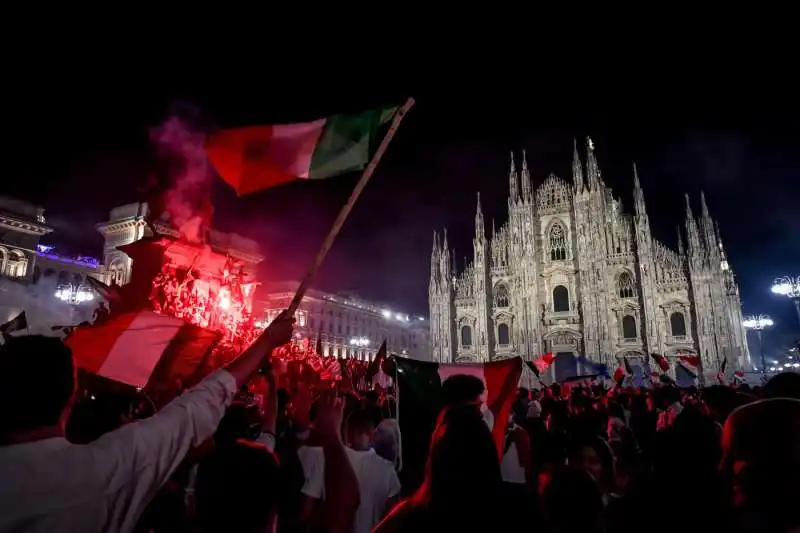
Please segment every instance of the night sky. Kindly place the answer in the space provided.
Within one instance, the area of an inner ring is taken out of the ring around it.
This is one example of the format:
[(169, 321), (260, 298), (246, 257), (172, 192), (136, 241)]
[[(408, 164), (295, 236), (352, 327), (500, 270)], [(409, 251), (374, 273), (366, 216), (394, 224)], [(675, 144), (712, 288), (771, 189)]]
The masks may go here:
[[(411, 93), (419, 102), (408, 116), (320, 272), (318, 289), (350, 291), (413, 313), (427, 313), (427, 288), (432, 231), (446, 227), (461, 268), (464, 256), (471, 257), (476, 193), (480, 191), (487, 220), (505, 221), (509, 149), (526, 149), (535, 187), (551, 172), (570, 180), (572, 139), (592, 136), (604, 178), (630, 211), (632, 183), (631, 161), (636, 161), (656, 237), (674, 248), (677, 225), (684, 225), (684, 192), (691, 194), (695, 214), (699, 214), (699, 192), (704, 189), (712, 216), (717, 217), (730, 260), (740, 282), (745, 313), (769, 312), (784, 330), (799, 328), (790, 302), (768, 293), (775, 275), (800, 272), (800, 113), (790, 94), (767, 79), (759, 91), (738, 83), (748, 75), (733, 69), (701, 79), (673, 67), (608, 78), (581, 70), (581, 83), (572, 83), (577, 74), (564, 66), (540, 80), (503, 70), (472, 68), (406, 72), (392, 83), (383, 74), (366, 84), (351, 72), (344, 79), (285, 76), (286, 83), (227, 72), (224, 79), (176, 59), (153, 65), (149, 60), (110, 62), (87, 56), (74, 60), (70, 78), (54, 86), (45, 66), (33, 73), (20, 61), (9, 67), (8, 79), (25, 79), (4, 96), (4, 128), (8, 132), (2, 193), (43, 204), (56, 231), (52, 240), (63, 248), (100, 255), (101, 242), (92, 225), (106, 218), (110, 207), (137, 200), (136, 190), (157, 165), (147, 132), (176, 110), (194, 106), (206, 128), (305, 120), (399, 101)], [(261, 279), (300, 278), (358, 176), (346, 176), (323, 182), (298, 183), (239, 199), (221, 180), (214, 180), (215, 226), (255, 238), (266, 253)]]

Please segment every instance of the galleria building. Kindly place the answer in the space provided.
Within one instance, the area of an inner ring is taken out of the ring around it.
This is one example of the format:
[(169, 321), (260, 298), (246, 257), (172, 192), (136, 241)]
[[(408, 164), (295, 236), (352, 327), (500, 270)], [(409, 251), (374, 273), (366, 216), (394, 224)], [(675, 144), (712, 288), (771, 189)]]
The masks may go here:
[(627, 215), (604, 182), (589, 140), (585, 168), (575, 147), (571, 184), (551, 174), (537, 190), (533, 191), (524, 151), (519, 173), (512, 154), (510, 173), (509, 220), (488, 237), (479, 197), (475, 221), (474, 258), (459, 274), (455, 267), (454, 252), (448, 248), (447, 235), (434, 235), (429, 293), (432, 358), (440, 362), (481, 362), (517, 356), (530, 360), (549, 351), (557, 355), (552, 376), (556, 380), (583, 373), (578, 369), (577, 356), (614, 367), (626, 357), (641, 361), (650, 353), (664, 354), (674, 363), (678, 354), (698, 353), (702, 358), (704, 370), (715, 369), (726, 359), (729, 369), (750, 367), (737, 283), (727, 262), (719, 232), (701, 195), (701, 218), (696, 219), (686, 198), (686, 248), (679, 233), (678, 251), (671, 250), (652, 236), (643, 193), (634, 165), (634, 215)]

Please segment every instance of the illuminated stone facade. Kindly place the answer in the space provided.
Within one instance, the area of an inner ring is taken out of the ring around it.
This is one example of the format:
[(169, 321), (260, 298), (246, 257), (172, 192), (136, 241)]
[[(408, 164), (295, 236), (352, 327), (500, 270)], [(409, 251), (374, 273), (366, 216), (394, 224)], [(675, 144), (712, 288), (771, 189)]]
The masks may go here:
[[(634, 215), (626, 214), (603, 180), (590, 140), (584, 166), (575, 147), (571, 183), (551, 175), (534, 191), (523, 151), (520, 171), (512, 156), (510, 170), (509, 221), (487, 235), (479, 195), (473, 244), (474, 260), (457, 273), (454, 252), (448, 248), (447, 235), (434, 235), (429, 286), (431, 344), (435, 361), (485, 361), (521, 355), (525, 359), (544, 353), (579, 355), (614, 366), (625, 356), (640, 359), (651, 351), (671, 357), (686, 350), (701, 354), (705, 368), (716, 368), (724, 358), (731, 367), (742, 368), (750, 366), (737, 283), (727, 261), (718, 230), (701, 195), (701, 217), (696, 220), (686, 199), (686, 250), (679, 233), (678, 251), (672, 250), (653, 237), (637, 172), (633, 169)], [(579, 372), (575, 357), (557, 357), (551, 376), (560, 379)]]
[[(363, 300), (357, 297), (332, 294), (311, 290), (306, 293), (296, 315), (296, 334), (301, 338), (307, 338), (314, 344), (319, 334), (322, 345), (322, 355), (353, 358), (372, 361), (385, 338), (388, 353), (424, 360), (430, 360), (428, 323), (423, 317), (410, 316)], [(298, 285), (295, 281), (268, 285), (262, 294), (263, 298), (254, 307), (264, 309), (263, 319), (266, 324), (290, 304)]]
[[(124, 285), (130, 281), (131, 271), (133, 260), (117, 248), (129, 244), (153, 234), (147, 224), (148, 207), (147, 203), (133, 203), (117, 207), (111, 210), (108, 221), (99, 224), (95, 227), (104, 237), (105, 242), (104, 246), (105, 280), (108, 283), (114, 282), (119, 285)], [(258, 244), (252, 240), (233, 233), (224, 233), (211, 229), (206, 233), (206, 242), (215, 253), (242, 261), (245, 272), (254, 272), (255, 266), (263, 260)], [(155, 231), (159, 234), (179, 239), (179, 233), (168, 225), (156, 222)]]
[(44, 209), (29, 203), (6, 197), (0, 197), (0, 276), (11, 278), (24, 282), (30, 281), (34, 273), (37, 257), (36, 251), (41, 237), (54, 231), (45, 224)]

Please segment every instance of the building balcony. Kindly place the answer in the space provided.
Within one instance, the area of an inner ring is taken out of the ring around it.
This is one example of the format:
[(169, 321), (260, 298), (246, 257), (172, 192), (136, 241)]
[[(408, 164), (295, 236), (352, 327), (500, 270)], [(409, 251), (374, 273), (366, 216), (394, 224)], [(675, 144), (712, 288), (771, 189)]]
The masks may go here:
[(673, 336), (668, 336), (667, 341), (668, 344), (693, 344), (693, 340), (691, 336), (685, 335), (671, 335)]
[(635, 338), (623, 338), (620, 340), (620, 344), (625, 345), (634, 345), (641, 344), (641, 340), (637, 338), (633, 337)]

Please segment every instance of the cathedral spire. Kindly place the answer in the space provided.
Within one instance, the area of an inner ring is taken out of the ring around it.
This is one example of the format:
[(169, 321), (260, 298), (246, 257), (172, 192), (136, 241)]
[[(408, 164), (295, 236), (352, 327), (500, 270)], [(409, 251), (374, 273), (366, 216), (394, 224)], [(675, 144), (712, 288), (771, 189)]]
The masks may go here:
[(703, 233), (703, 238), (707, 248), (707, 252), (713, 257), (719, 253), (715, 223), (711, 217), (710, 214), (703, 191), (702, 190), (700, 195), (701, 201), (701, 225)]
[(689, 254), (692, 256), (698, 255), (701, 249), (700, 238), (697, 224), (692, 211), (690, 203), (689, 195), (685, 193), (686, 213), (686, 228)]
[(583, 167), (580, 158), (577, 146), (577, 140), (573, 137), (573, 160), (572, 164), (573, 180), (575, 187), (578, 192), (583, 192), (585, 186), (583, 172)]
[(438, 286), (439, 260), (439, 246), (437, 233), (434, 229), (433, 236), (433, 244), (431, 256), (431, 271), (429, 285), (429, 290), (433, 291), (437, 290)]
[(677, 244), (679, 255), (683, 256), (685, 252), (684, 250), (684, 246), (681, 231), (679, 226), (676, 226), (677, 238)]
[(484, 217), (482, 211), (481, 201), (480, 196), (480, 191), (477, 194), (477, 205), (475, 223), (476, 238), (482, 241), (485, 237)]
[(588, 185), (589, 189), (593, 191), (599, 189), (601, 180), (600, 170), (595, 157), (594, 152), (595, 145), (590, 137), (587, 137), (587, 171)]
[(524, 148), (522, 151), (522, 169), (521, 173), (522, 193), (523, 199), (526, 201), (532, 201), (532, 192), (530, 174), (527, 163), (526, 155), (526, 151)]
[(510, 189), (509, 197), (511, 202), (515, 202), (519, 199), (518, 188), (518, 177), (515, 165), (513, 150), (510, 153), (510, 161), (509, 184)]
[(639, 179), (637, 165), (633, 161), (634, 193), (633, 192), (634, 201), (634, 207), (636, 216), (643, 220), (647, 218), (644, 196)]
[(705, 197), (704, 193), (701, 189), (700, 195), (701, 203), (701, 215), (704, 219), (706, 218), (710, 218), (710, 216)]

